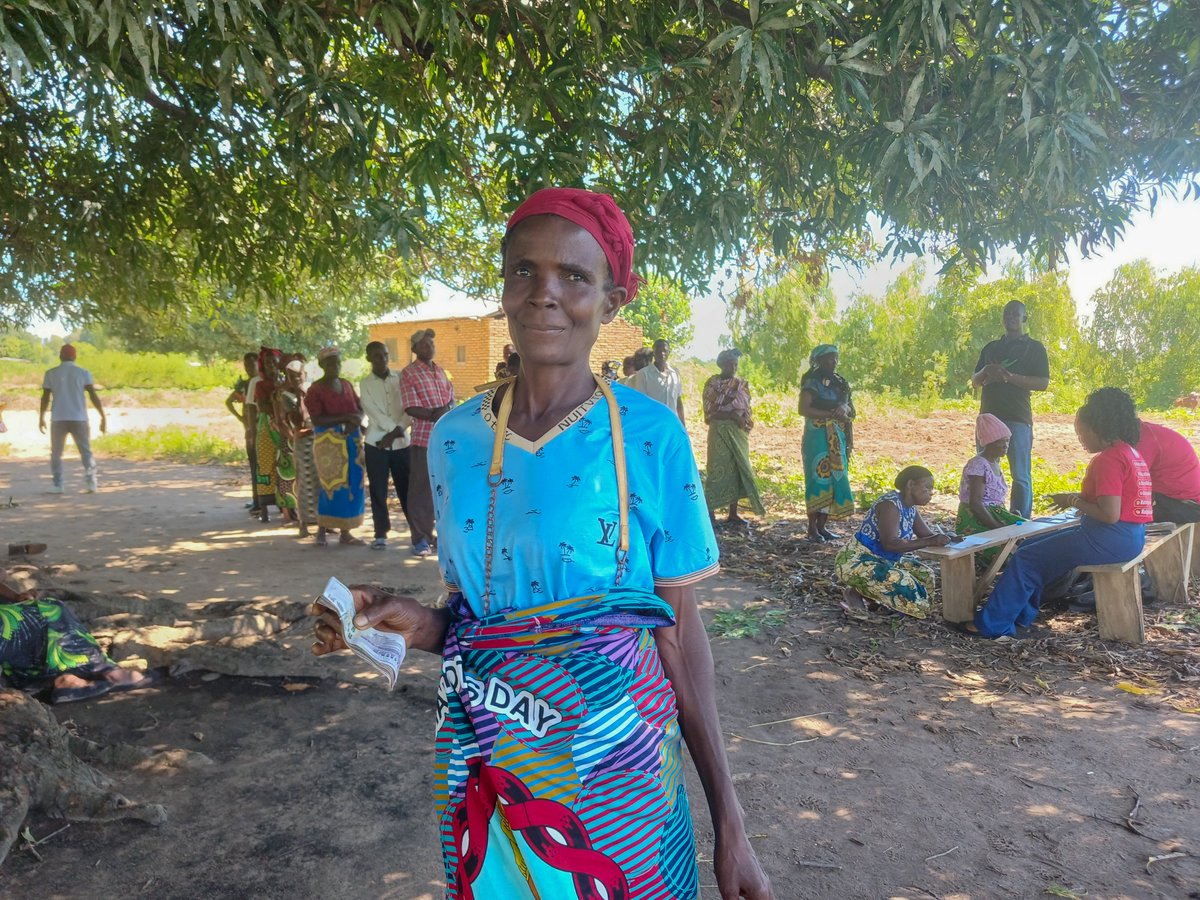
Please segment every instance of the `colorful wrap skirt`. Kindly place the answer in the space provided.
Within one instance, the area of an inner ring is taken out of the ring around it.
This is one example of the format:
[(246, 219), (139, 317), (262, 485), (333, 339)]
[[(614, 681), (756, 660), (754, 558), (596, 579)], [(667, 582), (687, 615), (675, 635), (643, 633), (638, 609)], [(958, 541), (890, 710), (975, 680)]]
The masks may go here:
[[(955, 533), (961, 535), (977, 534), (991, 530), (991, 527), (981, 522), (971, 509), (969, 504), (960, 502), (955, 524)], [(1022, 523), (1027, 520), (1008, 510), (1004, 505), (993, 504), (986, 507), (993, 518), (1000, 522), (1002, 526)], [(982, 564), (989, 565), (994, 560), (1000, 551), (999, 546), (978, 552), (977, 558)]]
[(455, 618), (446, 640), (439, 690), (436, 742), (436, 795), (448, 896), (452, 900), (639, 900), (689, 900), (698, 896), (698, 875), (690, 815), (681, 766), (681, 739), (673, 690), (663, 671), (651, 629), (673, 624), (671, 607), (650, 593), (615, 591), (611, 594), (571, 599), (476, 619), (460, 593), (449, 600)]
[(802, 440), (806, 504), (808, 513), (824, 513), (835, 519), (844, 518), (855, 512), (855, 501), (848, 475), (843, 425), (833, 419), (806, 419)]
[(319, 487), (317, 510), (317, 523), (325, 529), (350, 529), (362, 525), (365, 505), (363, 454), (360, 428), (353, 428), (347, 434), (344, 426), (314, 427), (313, 456)]
[(257, 420), (255, 489), (261, 505), (276, 503), (277, 483), (276, 469), (279, 441), (279, 436), (266, 412), (259, 412)]
[(99, 647), (95, 639), (83, 626), (73, 612), (60, 601), (52, 599), (37, 599), (15, 603), (0, 603), (0, 673), (16, 687), (21, 688), (66, 674), (99, 675), (115, 667), (114, 663)]
[(932, 570), (913, 556), (903, 556), (893, 561), (872, 552), (853, 536), (835, 558), (835, 574), (843, 584), (857, 591), (866, 599), (895, 611), (917, 618), (925, 618), (931, 610), (932, 598), (936, 584), (936, 576)]
[(705, 495), (710, 511), (728, 506), (744, 498), (751, 510), (758, 515), (764, 515), (764, 510), (756, 484), (750, 460), (748, 436), (746, 431), (732, 420), (716, 420), (709, 426), (705, 483)]

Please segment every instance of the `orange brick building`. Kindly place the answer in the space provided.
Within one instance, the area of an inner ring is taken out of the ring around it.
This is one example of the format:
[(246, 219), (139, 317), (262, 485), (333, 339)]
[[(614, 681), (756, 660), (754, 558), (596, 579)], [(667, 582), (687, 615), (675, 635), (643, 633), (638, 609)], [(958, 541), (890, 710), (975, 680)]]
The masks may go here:
[[(376, 322), (369, 325), (369, 340), (383, 342), (387, 347), (394, 369), (402, 368), (413, 359), (409, 345), (410, 336), (418, 330), (432, 328), (435, 332), (435, 361), (447, 371), (455, 384), (457, 397), (461, 400), (472, 395), (474, 387), (493, 380), (495, 366), (501, 359), (504, 346), (510, 342), (508, 327), (502, 313), (498, 311), (489, 314)], [(643, 330), (619, 317), (602, 328), (590, 360), (592, 369), (598, 373), (605, 360), (620, 361), (644, 345)]]

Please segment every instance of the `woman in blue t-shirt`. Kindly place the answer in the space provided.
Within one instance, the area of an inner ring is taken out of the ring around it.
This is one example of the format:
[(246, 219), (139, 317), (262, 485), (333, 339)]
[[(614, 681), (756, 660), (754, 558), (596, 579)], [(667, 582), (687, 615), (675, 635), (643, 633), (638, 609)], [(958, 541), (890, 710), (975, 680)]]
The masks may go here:
[[(368, 588), (356, 589), (357, 624), (399, 632), (412, 647), (442, 656), (435, 748), (435, 788), (448, 897), (699, 897), (698, 871), (679, 750), (686, 741), (706, 792), (716, 837), (714, 864), (721, 897), (770, 900), (772, 892), (748, 839), (727, 763), (715, 702), (710, 646), (697, 609), (694, 584), (718, 570), (717, 550), (690, 442), (673, 410), (593, 374), (588, 361), (599, 332), (637, 292), (631, 227), (611, 198), (581, 189), (549, 189), (535, 193), (513, 213), (502, 247), (502, 308), (521, 362), (519, 373), (441, 417), (430, 436), (429, 468), (439, 535), (439, 566), (452, 596), (444, 610)], [(317, 655), (345, 647), (337, 619), (326, 614), (317, 628)]]
[(1032, 625), (1040, 609), (1042, 589), (1077, 566), (1125, 562), (1143, 551), (1146, 523), (1152, 520), (1152, 496), (1149, 469), (1135, 448), (1140, 436), (1140, 426), (1132, 399), (1125, 392), (1115, 388), (1102, 388), (1092, 393), (1077, 414), (1074, 426), (1081, 446), (1094, 457), (1089, 464), (1080, 491), (1052, 494), (1052, 500), (1059, 509), (1079, 509), (1081, 524), (1025, 541), (1011, 558), (986, 603), (976, 613), (973, 625), (963, 625), (960, 630), (990, 638), (1013, 636)]
[(918, 618), (924, 618), (929, 614), (935, 579), (933, 571), (910, 554), (916, 550), (932, 546), (945, 546), (956, 538), (929, 527), (920, 516), (919, 507), (929, 504), (935, 489), (932, 472), (922, 466), (909, 466), (899, 473), (894, 482), (896, 489), (885, 494), (873, 504), (863, 523), (835, 559), (835, 571), (840, 581), (846, 585), (841, 606), (851, 615), (881, 606)]

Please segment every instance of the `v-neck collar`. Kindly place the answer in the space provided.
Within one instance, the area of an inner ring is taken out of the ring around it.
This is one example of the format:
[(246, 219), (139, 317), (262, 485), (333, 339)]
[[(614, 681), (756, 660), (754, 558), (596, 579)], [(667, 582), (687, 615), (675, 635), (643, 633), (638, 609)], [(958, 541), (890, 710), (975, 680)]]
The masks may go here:
[[(568, 413), (557, 423), (549, 428), (542, 436), (532, 441), (507, 428), (505, 438), (507, 444), (530, 453), (536, 453), (556, 437), (565, 432), (573, 425), (582, 419), (602, 397), (602, 392), (598, 387), (591, 396)], [(493, 387), (484, 396), (481, 414), (482, 418), (494, 432), (496, 427), (496, 418), (493, 408), (497, 388)]]

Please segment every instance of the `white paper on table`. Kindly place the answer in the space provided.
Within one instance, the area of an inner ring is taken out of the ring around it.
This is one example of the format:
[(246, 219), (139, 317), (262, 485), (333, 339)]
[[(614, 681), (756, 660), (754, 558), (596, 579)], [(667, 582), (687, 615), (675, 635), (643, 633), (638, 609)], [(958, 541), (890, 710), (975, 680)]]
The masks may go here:
[(394, 689), (406, 652), (406, 642), (400, 634), (381, 631), (372, 627), (360, 629), (352, 622), (356, 613), (352, 594), (347, 586), (335, 578), (330, 578), (323, 592), (317, 599), (318, 603), (332, 610), (338, 615), (341, 622), (344, 641), (354, 652), (387, 679), (389, 692)]

